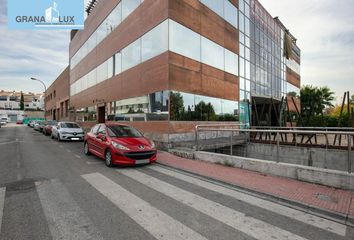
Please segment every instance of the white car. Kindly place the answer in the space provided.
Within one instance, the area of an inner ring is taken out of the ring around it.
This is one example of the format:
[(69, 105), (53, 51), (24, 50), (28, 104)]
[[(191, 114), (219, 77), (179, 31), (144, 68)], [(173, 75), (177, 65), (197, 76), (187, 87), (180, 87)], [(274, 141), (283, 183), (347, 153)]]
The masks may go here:
[(84, 139), (84, 135), (85, 135), (83, 130), (77, 123), (71, 122), (59, 122), (58, 124), (52, 127), (52, 131), (51, 136), (52, 139), (56, 138), (59, 141), (83, 141)]
[(8, 119), (6, 117), (2, 117), (1, 119), (0, 117), (0, 125), (6, 125), (8, 123)]

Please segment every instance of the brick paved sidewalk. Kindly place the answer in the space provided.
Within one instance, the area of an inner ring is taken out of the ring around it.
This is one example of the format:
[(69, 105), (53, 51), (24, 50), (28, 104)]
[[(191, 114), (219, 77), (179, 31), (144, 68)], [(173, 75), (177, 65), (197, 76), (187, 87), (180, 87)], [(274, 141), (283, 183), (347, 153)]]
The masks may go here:
[(320, 185), (313, 184), (285, 178), (273, 176), (267, 176), (260, 173), (250, 171), (241, 169), (224, 166), (207, 162), (187, 159), (176, 156), (166, 152), (160, 152), (158, 155), (158, 162), (162, 164), (177, 168), (231, 184), (258, 192), (304, 205), (323, 210), (340, 215), (343, 217), (348, 216), (352, 219), (354, 219), (354, 192), (337, 189)]

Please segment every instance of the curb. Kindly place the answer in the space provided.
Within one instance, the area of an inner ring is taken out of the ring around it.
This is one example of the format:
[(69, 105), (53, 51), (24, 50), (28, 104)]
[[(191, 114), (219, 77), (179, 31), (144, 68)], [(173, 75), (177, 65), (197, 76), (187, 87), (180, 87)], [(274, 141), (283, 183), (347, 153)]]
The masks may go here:
[(323, 208), (318, 207), (310, 204), (306, 204), (298, 201), (274, 195), (264, 192), (257, 191), (243, 186), (238, 185), (215, 178), (197, 173), (184, 169), (179, 168), (166, 164), (156, 161), (159, 165), (182, 172), (194, 175), (201, 179), (215, 184), (222, 185), (231, 189), (237, 190), (244, 193), (252, 195), (259, 198), (266, 200), (292, 208), (324, 218), (330, 220), (343, 224), (347, 226), (354, 227), (354, 216), (350, 216), (350, 215), (333, 211)]

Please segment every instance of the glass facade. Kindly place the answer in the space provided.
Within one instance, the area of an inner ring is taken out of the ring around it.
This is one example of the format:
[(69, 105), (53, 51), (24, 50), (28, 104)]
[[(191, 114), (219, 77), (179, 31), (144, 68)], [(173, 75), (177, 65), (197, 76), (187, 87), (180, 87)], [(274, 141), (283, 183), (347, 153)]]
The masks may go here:
[(111, 12), (100, 25), (92, 34), (90, 37), (83, 45), (75, 54), (71, 59), (70, 64), (71, 70), (86, 56), (104, 39), (126, 18), (144, 1), (142, 0), (122, 0)]
[(143, 96), (137, 97), (116, 101), (110, 103), (109, 106), (107, 119), (110, 121), (167, 121), (169, 116), (168, 112), (169, 98), (169, 91), (163, 91), (159, 92), (153, 93)]
[(203, 4), (209, 8), (217, 14), (236, 28), (238, 27), (238, 11), (236, 7), (228, 0), (200, 0)]
[(175, 121), (238, 121), (238, 102), (204, 96), (193, 94), (172, 91), (170, 94), (170, 120)]
[[(108, 119), (116, 121), (152, 121), (161, 120), (184, 121), (240, 121), (246, 124), (250, 124), (252, 107), (251, 97), (270, 98), (278, 100), (287, 95), (295, 96), (299, 94), (299, 89), (286, 81), (286, 69), (289, 68), (300, 76), (300, 65), (294, 60), (284, 58), (284, 37), (285, 33), (282, 26), (265, 10), (257, 0), (239, 0), (239, 10), (228, 0), (200, 0), (200, 2), (230, 24), (239, 30), (239, 55), (192, 30), (170, 19), (164, 21), (113, 55), (103, 63), (71, 85), (71, 96), (75, 95), (112, 77), (130, 69), (167, 51), (173, 52), (239, 77), (240, 96), (238, 101), (232, 101), (182, 92), (164, 91), (112, 102), (108, 108)], [(143, 0), (122, 0), (74, 56), (71, 60), (71, 69), (79, 62), (141, 4)], [(293, 50), (297, 58), (300, 59), (300, 49), (293, 43)]]
[(211, 66), (234, 75), (238, 75), (238, 55), (193, 31), (172, 20), (168, 19), (163, 22), (117, 53), (89, 73), (82, 77), (71, 85), (71, 96), (79, 93), (93, 86), (140, 64), (169, 50), (176, 53)]
[(238, 102), (187, 93), (172, 91), (162, 91), (143, 96), (111, 102), (108, 108), (108, 114), (107, 119), (111, 121), (165, 121), (169, 120), (174, 121), (238, 121)]

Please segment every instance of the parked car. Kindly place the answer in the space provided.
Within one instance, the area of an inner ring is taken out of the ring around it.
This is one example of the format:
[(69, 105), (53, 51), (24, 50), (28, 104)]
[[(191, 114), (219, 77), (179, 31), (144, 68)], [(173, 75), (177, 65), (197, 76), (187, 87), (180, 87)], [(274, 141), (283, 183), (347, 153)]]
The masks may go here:
[(83, 141), (84, 139), (84, 135), (85, 135), (83, 130), (77, 123), (71, 122), (60, 122), (56, 125), (52, 126), (52, 131), (51, 135), (52, 139), (54, 138), (58, 139), (58, 141), (68, 140), (75, 141)]
[(36, 121), (36, 123), (34, 125), (34, 130), (41, 132), (42, 132), (43, 129), (45, 125), (45, 121)]
[(49, 121), (47, 121), (43, 129), (43, 133), (46, 137), (47, 136), (52, 134), (52, 127), (56, 125), (57, 125), (57, 121), (53, 120)]
[(17, 120), (16, 124), (21, 125), (23, 124), (23, 120)]
[(30, 121), (29, 123), (29, 127), (34, 128), (34, 126), (36, 123), (36, 121)]
[(8, 120), (6, 117), (2, 117), (1, 119), (0, 117), (0, 125), (6, 125)]
[(90, 132), (86, 134), (84, 142), (84, 152), (86, 155), (93, 154), (100, 158), (104, 159), (107, 166), (111, 167), (114, 165), (136, 165), (154, 163), (157, 159), (157, 151), (154, 142), (145, 137), (137, 130), (131, 126), (114, 123), (108, 124), (98, 124), (93, 127)]

